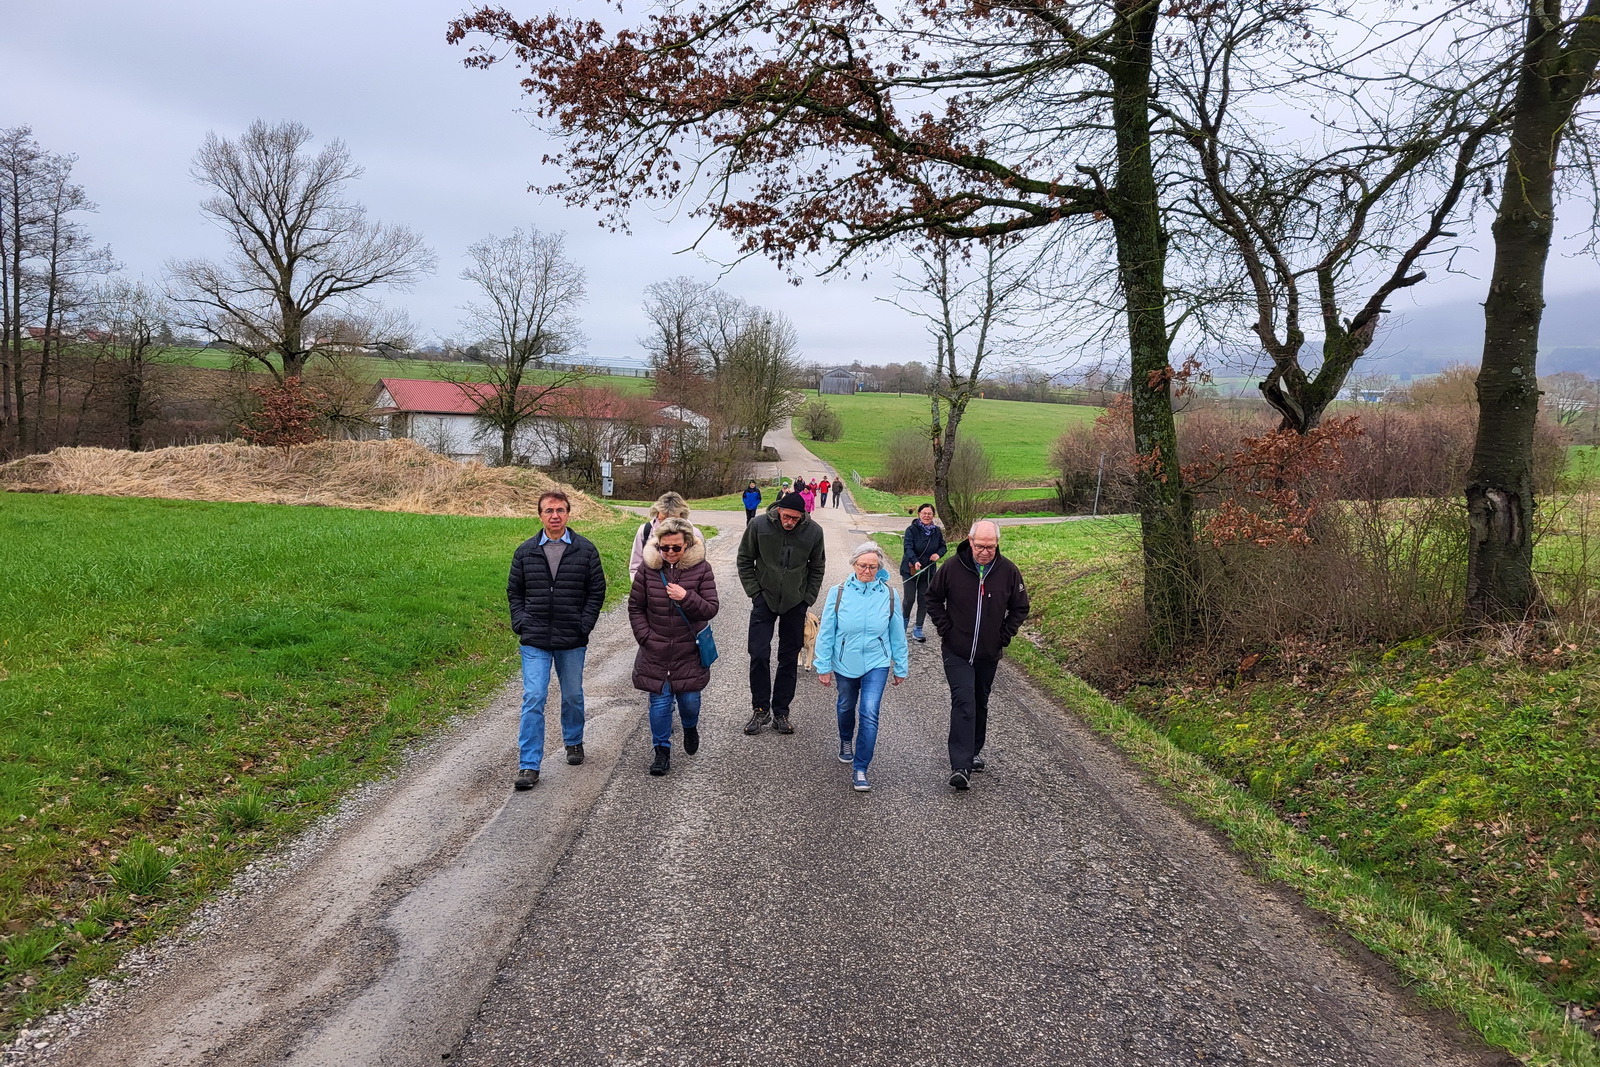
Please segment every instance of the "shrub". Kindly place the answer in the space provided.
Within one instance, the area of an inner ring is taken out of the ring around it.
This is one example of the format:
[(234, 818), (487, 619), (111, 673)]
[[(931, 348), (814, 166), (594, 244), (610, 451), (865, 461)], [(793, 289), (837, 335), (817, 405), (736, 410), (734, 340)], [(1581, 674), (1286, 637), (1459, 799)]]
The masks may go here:
[(328, 398), (318, 390), (305, 386), (299, 377), (289, 377), (279, 383), (250, 387), (250, 391), (260, 400), (260, 409), (250, 414), (240, 428), (245, 438), (255, 444), (287, 449), (317, 440), (323, 436), (319, 424), (321, 417), (320, 405)]
[(932, 450), (927, 433), (910, 427), (905, 427), (895, 432), (888, 440), (883, 474), (873, 480), (872, 487), (893, 493), (925, 493), (931, 491), (933, 484), (933, 465)]
[(837, 440), (843, 435), (842, 420), (836, 411), (825, 401), (819, 398), (810, 400), (801, 406), (794, 417), (804, 433), (811, 439), (817, 441), (828, 441)]
[(950, 513), (944, 517), (948, 527), (958, 531), (965, 530), (973, 521), (988, 514), (994, 499), (992, 465), (982, 445), (971, 435), (959, 437), (949, 470), (947, 489)]

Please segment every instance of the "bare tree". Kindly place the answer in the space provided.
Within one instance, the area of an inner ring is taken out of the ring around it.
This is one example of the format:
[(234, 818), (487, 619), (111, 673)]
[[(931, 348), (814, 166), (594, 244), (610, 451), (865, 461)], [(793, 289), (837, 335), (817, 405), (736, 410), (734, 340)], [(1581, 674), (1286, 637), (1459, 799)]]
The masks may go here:
[(488, 236), (468, 249), (471, 264), (460, 277), (477, 285), (482, 300), (466, 305), (464, 327), (482, 339), (486, 349), (487, 395), (475, 386), (472, 394), (480, 396), (477, 415), (487, 430), (499, 436), (501, 463), (513, 463), (518, 429), (543, 410), (553, 395), (584, 380), (586, 373), (573, 371), (538, 373), (548, 359), (580, 352), (584, 342), (577, 311), (586, 298), (585, 271), (566, 256), (563, 233), (545, 234), (532, 227), (525, 231), (518, 227), (507, 237)]
[(766, 434), (787, 420), (802, 402), (798, 337), (793, 325), (783, 314), (747, 306), (738, 330), (732, 333), (725, 349), (719, 357), (715, 380), (719, 410), (728, 429), (747, 438), (758, 449)]
[(1008, 342), (1007, 330), (1015, 324), (1019, 306), (1028, 293), (1029, 272), (1013, 260), (1019, 249), (988, 241), (972, 254), (971, 262), (965, 261), (962, 250), (949, 240), (935, 240), (919, 260), (920, 273), (903, 277), (899, 305), (925, 321), (935, 346), (935, 361), (930, 390), (930, 419), (927, 432), (933, 455), (935, 507), (951, 529), (962, 529), (978, 516), (963, 513), (962, 505), (970, 499), (964, 493), (959, 500), (951, 493), (951, 470), (956, 459), (961, 424), (970, 401), (979, 394), (986, 362)]
[(160, 368), (175, 361), (166, 326), (172, 311), (161, 294), (142, 282), (115, 277), (103, 284), (93, 293), (89, 350), (95, 371), (89, 390), (104, 393), (106, 407), (115, 412), (115, 421), (124, 431), (126, 447), (137, 452), (145, 446), (144, 427), (160, 408)]
[(202, 202), (201, 212), (220, 226), (231, 248), (227, 262), (190, 259), (171, 264), (174, 294), (190, 312), (187, 325), (225, 343), (281, 380), (303, 376), (307, 363), (319, 354), (394, 341), (399, 321), (380, 312), (371, 295), (379, 287), (404, 288), (434, 269), (435, 256), (410, 229), (369, 220), (364, 207), (347, 199), (346, 186), (362, 175), (342, 141), (334, 140), (313, 154), (308, 148), (313, 133), (297, 121), (271, 125), (257, 119), (237, 141), (209, 133), (194, 161), (193, 177), (215, 193)]
[(640, 341), (648, 354), (655, 376), (655, 395), (665, 401), (686, 405), (689, 398), (698, 394), (708, 371), (707, 354), (700, 335), (707, 312), (708, 286), (689, 277), (680, 275), (645, 287), (644, 311), (651, 324), (651, 332)]
[[(1417, 58), (1410, 34), (1398, 34), (1410, 58), (1388, 56), (1395, 49), (1361, 39), (1348, 72), (1329, 60), (1308, 69), (1285, 44), (1288, 31), (1300, 32), (1278, 10), (1245, 6), (1197, 21), (1170, 81), (1171, 102), (1155, 105), (1193, 154), (1190, 192), (1173, 205), (1174, 222), (1200, 221), (1187, 253), (1188, 267), (1210, 272), (1212, 289), (1243, 273), (1248, 322), (1271, 366), (1259, 389), (1285, 428), (1304, 434), (1314, 428), (1370, 345), (1391, 296), (1426, 279), (1426, 257), (1449, 250), (1456, 225), (1469, 223), (1474, 192), (1494, 159), (1494, 137), (1507, 115), (1501, 78), (1465, 79), (1441, 92), (1436, 79), (1420, 89), (1418, 65), (1438, 57)], [(1261, 112), (1280, 101), (1290, 83), (1316, 124), (1309, 138), (1301, 128), (1278, 140)], [(1213, 260), (1204, 255), (1207, 227), (1223, 238), (1222, 255)], [(1303, 358), (1309, 334), (1322, 336), (1312, 370)], [(1401, 69), (1384, 75), (1381, 61), (1397, 60)]]

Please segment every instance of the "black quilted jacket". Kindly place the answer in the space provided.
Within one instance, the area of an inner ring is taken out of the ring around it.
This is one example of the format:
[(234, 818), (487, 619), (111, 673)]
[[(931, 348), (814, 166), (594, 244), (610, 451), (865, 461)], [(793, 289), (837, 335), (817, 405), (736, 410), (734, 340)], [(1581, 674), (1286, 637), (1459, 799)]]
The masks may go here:
[(544, 550), (540, 547), (538, 534), (521, 544), (513, 555), (507, 589), (512, 629), (523, 644), (555, 652), (586, 646), (589, 635), (597, 622), (604, 602), (606, 582), (598, 550), (591, 541), (572, 530), (572, 542), (562, 555), (557, 574), (552, 576)]

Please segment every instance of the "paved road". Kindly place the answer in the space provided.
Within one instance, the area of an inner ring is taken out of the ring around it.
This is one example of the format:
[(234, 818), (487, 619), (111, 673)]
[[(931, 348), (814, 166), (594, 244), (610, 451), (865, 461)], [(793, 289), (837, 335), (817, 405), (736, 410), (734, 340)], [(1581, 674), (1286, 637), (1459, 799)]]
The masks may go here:
[[(112, 997), (72, 1036), (26, 1058), (75, 1067), (252, 1064), (1097, 1064), (1479, 1065), (1505, 1063), (1394, 988), (1385, 972), (1277, 892), (1260, 885), (1209, 834), (1190, 825), (1089, 731), (1007, 668), (997, 680), (987, 770), (966, 795), (948, 790), (943, 750), (947, 705), (934, 642), (912, 648), (912, 679), (887, 697), (872, 794), (854, 794), (837, 759), (830, 695), (803, 675), (792, 736), (741, 734), (749, 710), (741, 655), (746, 614), (731, 563), (743, 514), (694, 516), (727, 532), (711, 546), (726, 609), (715, 626), (723, 655), (706, 696), (702, 751), (653, 779), (643, 697), (628, 686), (634, 646), (620, 607), (604, 616), (589, 651), (587, 763), (575, 769), (552, 757), (536, 790), (513, 794), (517, 702), (514, 688), (431, 746), (296, 854), (287, 869), (220, 909), (135, 990)], [(827, 529), (831, 581), (843, 576), (856, 518), (829, 508), (815, 514)]]
[[(871, 795), (851, 792), (848, 767), (837, 762), (830, 694), (803, 675), (793, 736), (741, 734), (749, 706), (738, 649), (744, 629), (730, 536), (711, 551), (727, 606), (716, 627), (724, 653), (705, 701), (704, 746), (694, 758), (676, 753), (669, 777), (649, 779), (650, 741), (642, 726), (631, 733), (606, 786), (546, 884), (452, 1063), (487, 1066), (512, 1062), (682, 1064), (1432, 1064), (1493, 1062), (1319, 933), (1313, 921), (1252, 879), (1207, 836), (1189, 826), (1078, 724), (1009, 670), (998, 681), (989, 766), (966, 795), (949, 790), (943, 746), (948, 707), (934, 639), (913, 648), (911, 681), (888, 695)], [(818, 512), (829, 531), (830, 579), (843, 576), (851, 519)], [(557, 774), (521, 803), (530, 809), (595, 768)]]

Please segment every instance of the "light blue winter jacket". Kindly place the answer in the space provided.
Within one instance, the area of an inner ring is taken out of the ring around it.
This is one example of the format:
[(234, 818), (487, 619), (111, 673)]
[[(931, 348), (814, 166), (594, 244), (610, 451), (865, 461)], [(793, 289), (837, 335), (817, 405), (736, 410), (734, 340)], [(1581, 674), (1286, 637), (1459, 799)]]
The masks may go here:
[(815, 669), (818, 674), (834, 672), (849, 678), (858, 678), (877, 668), (892, 667), (895, 676), (906, 677), (908, 672), (908, 652), (900, 599), (889, 583), (889, 571), (881, 566), (875, 580), (864, 584), (853, 574), (840, 586), (830, 587), (820, 601), (822, 610), (815, 654)]

